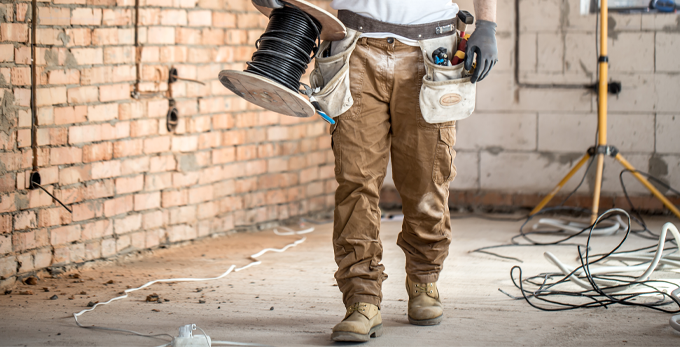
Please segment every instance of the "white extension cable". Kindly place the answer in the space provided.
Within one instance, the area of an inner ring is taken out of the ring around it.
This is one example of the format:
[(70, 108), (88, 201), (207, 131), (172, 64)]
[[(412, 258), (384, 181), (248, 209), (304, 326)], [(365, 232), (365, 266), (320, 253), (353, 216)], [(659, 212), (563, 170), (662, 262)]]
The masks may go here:
[[(170, 336), (174, 340), (162, 346), (184, 346), (182, 347), (197, 346), (228, 345), (247, 346), (266, 346), (260, 344), (225, 341), (211, 341), (207, 334), (194, 336), (191, 331), (197, 328), (195, 324), (186, 325), (180, 328), (180, 334), (177, 338), (167, 334), (148, 335), (129, 330), (113, 328), (90, 326), (84, 326), (78, 321), (78, 317), (86, 313), (94, 310), (101, 305), (106, 305), (114, 301), (127, 298), (129, 293), (143, 289), (156, 283), (173, 282), (189, 282), (217, 280), (223, 278), (232, 272), (238, 272), (262, 263), (257, 258), (268, 252), (272, 252), (281, 253), (304, 242), (307, 237), (302, 238), (279, 249), (273, 248), (266, 248), (254, 254), (249, 257), (252, 261), (248, 264), (239, 268), (232, 264), (223, 274), (216, 277), (208, 278), (174, 278), (154, 280), (136, 288), (126, 289), (123, 295), (113, 298), (105, 302), (95, 304), (92, 308), (89, 308), (73, 314), (76, 324), (82, 328), (98, 329), (103, 330), (125, 332), (145, 337)], [(314, 231), (314, 227), (307, 229), (297, 231), (284, 227), (279, 227), (287, 232), (280, 232), (276, 229), (273, 230), (275, 235), (284, 236), (306, 234)], [(202, 331), (201, 327), (197, 327)]]
[[(533, 225), (533, 229), (536, 230), (543, 226), (549, 226), (554, 227), (568, 234), (575, 234), (582, 233), (585, 229), (589, 228), (589, 224), (582, 223), (571, 221), (564, 221), (560, 219), (546, 218), (540, 218), (537, 223)], [(608, 226), (593, 228), (591, 235), (596, 236), (604, 236), (611, 235), (622, 229), (625, 229), (624, 224), (619, 217), (618, 221)]]
[[(673, 254), (663, 255), (667, 232), (670, 231), (673, 236), (680, 252), (680, 233), (673, 223), (664, 223), (655, 253), (641, 252), (621, 254), (611, 254), (609, 258), (618, 260), (641, 261), (641, 264), (629, 266), (601, 266), (594, 268), (589, 268), (590, 275), (601, 274), (645, 271), (644, 273), (630, 282), (638, 282), (647, 281), (659, 264), (671, 267), (680, 268), (680, 256)], [(613, 293), (629, 289), (637, 285), (633, 283), (627, 286), (618, 286), (619, 282), (595, 278), (591, 278), (597, 285), (606, 287), (617, 286), (612, 288), (603, 289), (604, 292)], [(544, 255), (548, 261), (555, 265), (566, 276), (573, 272), (574, 269), (564, 264), (554, 255), (550, 252), (545, 252)], [(592, 290), (592, 285), (578, 277), (584, 275), (584, 269), (580, 268), (569, 276), (569, 280), (587, 290)], [(680, 315), (671, 316), (669, 324), (672, 328), (680, 332)], [(671, 295), (680, 301), (680, 288), (673, 290)]]

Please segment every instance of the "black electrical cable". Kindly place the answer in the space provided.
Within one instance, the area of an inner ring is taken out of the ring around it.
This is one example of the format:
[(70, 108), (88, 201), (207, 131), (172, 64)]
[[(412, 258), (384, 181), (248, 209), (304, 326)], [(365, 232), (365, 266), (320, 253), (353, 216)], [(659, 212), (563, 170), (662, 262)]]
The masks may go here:
[[(618, 250), (631, 233), (631, 219), (628, 213), (620, 209), (611, 209), (600, 215), (595, 223), (591, 226), (584, 252), (579, 249), (579, 258), (582, 265), (567, 274), (557, 273), (542, 274), (522, 279), (522, 268), (516, 265), (510, 270), (511, 279), (516, 288), (522, 293), (522, 297), (517, 297), (499, 289), (504, 294), (514, 299), (524, 299), (531, 306), (544, 311), (559, 311), (583, 308), (607, 307), (614, 304), (618, 304), (630, 306), (641, 306), (668, 313), (679, 313), (680, 309), (674, 310), (665, 309), (660, 307), (675, 304), (680, 307), (680, 302), (673, 296), (654, 287), (653, 283), (663, 283), (677, 286), (677, 284), (668, 281), (658, 280), (635, 281), (633, 276), (617, 275), (591, 275), (590, 265), (606, 260), (609, 255), (623, 253)], [(628, 218), (628, 222), (625, 235), (616, 247), (607, 253), (600, 255), (594, 260), (588, 259), (596, 256), (588, 254), (593, 230), (601, 220), (611, 213), (618, 213), (623, 214)], [(586, 279), (593, 288), (580, 291), (557, 290), (553, 288), (561, 284), (566, 284), (581, 268)], [(638, 285), (652, 289), (652, 291), (614, 294), (608, 293), (613, 290), (626, 288), (632, 285)], [(661, 295), (661, 298), (653, 302), (636, 302), (632, 300), (651, 294)], [(592, 302), (580, 303), (561, 302), (553, 297), (571, 297), (580, 300), (586, 299)], [(596, 283), (595, 279), (604, 279), (621, 283), (616, 285), (602, 287)], [(541, 306), (531, 300), (532, 298), (548, 304), (550, 306)], [(525, 283), (539, 287), (534, 290), (525, 289)], [(562, 277), (554, 282), (548, 282), (554, 277)], [(514, 274), (516, 270), (520, 271), (517, 281)], [(543, 279), (539, 285), (535, 280), (539, 278)]]
[(265, 31), (256, 42), (257, 51), (252, 55), (252, 61), (247, 62), (246, 72), (253, 73), (277, 82), (288, 88), (297, 92), (300, 86), (300, 80), (308, 65), (317, 53), (320, 42), (321, 25), (317, 20), (295, 6), (285, 3), (285, 7), (272, 10), (269, 23)]

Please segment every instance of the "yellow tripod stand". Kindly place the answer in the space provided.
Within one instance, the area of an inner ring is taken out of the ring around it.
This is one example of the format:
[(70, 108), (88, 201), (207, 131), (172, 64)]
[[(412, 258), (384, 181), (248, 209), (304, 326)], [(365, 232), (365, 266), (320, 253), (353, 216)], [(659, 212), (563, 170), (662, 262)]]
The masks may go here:
[(608, 70), (607, 44), (608, 30), (608, 5), (607, 0), (601, 0), (600, 11), (600, 56), (598, 60), (599, 68), (598, 101), (598, 143), (596, 147), (589, 148), (587, 152), (562, 180), (556, 186), (529, 214), (532, 215), (538, 213), (561, 189), (571, 178), (592, 156), (596, 156), (597, 164), (591, 219), (591, 224), (594, 223), (598, 215), (605, 154), (614, 157), (622, 166), (628, 170), (658, 199), (677, 217), (680, 218), (680, 210), (676, 207), (666, 198), (619, 153), (615, 147), (607, 145), (607, 114)]

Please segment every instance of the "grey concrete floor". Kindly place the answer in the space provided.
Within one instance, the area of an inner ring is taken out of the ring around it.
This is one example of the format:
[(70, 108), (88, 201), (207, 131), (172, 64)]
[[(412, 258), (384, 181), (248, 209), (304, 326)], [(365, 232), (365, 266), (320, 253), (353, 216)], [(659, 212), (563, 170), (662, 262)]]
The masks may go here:
[[(680, 338), (668, 325), (670, 315), (638, 307), (614, 306), (608, 309), (596, 309), (561, 312), (543, 312), (530, 307), (525, 301), (513, 301), (497, 290), (501, 288), (513, 294), (520, 294), (511, 284), (509, 270), (516, 262), (467, 252), (479, 247), (507, 242), (518, 231), (519, 223), (490, 221), (475, 218), (453, 219), (454, 239), (439, 285), (445, 308), (445, 318), (441, 326), (419, 327), (408, 324), (403, 252), (395, 245), (401, 222), (383, 222), (381, 233), (384, 249), (384, 263), (390, 278), (385, 282), (383, 307), (384, 335), (369, 342), (364, 346), (449, 346), (453, 345), (600, 346), (679, 346)], [(158, 284), (131, 294), (130, 298), (102, 306), (80, 318), (83, 324), (130, 329), (145, 333), (166, 333), (175, 336), (180, 325), (195, 323), (206, 331), (213, 339), (261, 343), (276, 346), (319, 346), (334, 345), (329, 339), (332, 326), (341, 320), (344, 313), (341, 296), (333, 277), (335, 268), (330, 241), (332, 232), (330, 223), (317, 226), (304, 243), (283, 253), (269, 253), (261, 257), (262, 264), (230, 275), (220, 280), (206, 282)], [(81, 329), (75, 325), (72, 314), (85, 308), (90, 301), (106, 301), (128, 287), (137, 287), (153, 279), (188, 277), (213, 277), (222, 273), (232, 264), (242, 266), (248, 263), (247, 256), (267, 247), (281, 247), (299, 238), (295, 236), (275, 236), (271, 230), (207, 239), (184, 246), (158, 250), (151, 253), (81, 270), (77, 279), (65, 274), (52, 278), (42, 278), (36, 286), (19, 285), (11, 295), (0, 295), (0, 346), (159, 346), (165, 341), (110, 332)], [(543, 258), (543, 251), (550, 250), (568, 264), (575, 265), (575, 249), (571, 247), (533, 247), (506, 249), (499, 252), (524, 259), (522, 267), (526, 275), (556, 270)], [(596, 238), (594, 251), (609, 250), (621, 236)], [(629, 249), (653, 243), (636, 237), (631, 237), (624, 247)], [(663, 222), (677, 220), (650, 217), (650, 226), (658, 232)], [(146, 296), (153, 293), (169, 301), (159, 304), (145, 302)], [(655, 277), (679, 280), (680, 272), (660, 272)], [(35, 295), (16, 295), (30, 289)], [(48, 300), (56, 293), (58, 300)]]

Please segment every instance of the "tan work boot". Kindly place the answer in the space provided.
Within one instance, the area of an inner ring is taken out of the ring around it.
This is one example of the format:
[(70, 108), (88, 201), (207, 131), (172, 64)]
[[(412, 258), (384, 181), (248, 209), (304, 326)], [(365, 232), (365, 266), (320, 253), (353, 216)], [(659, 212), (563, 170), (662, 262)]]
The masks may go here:
[(347, 308), (347, 312), (345, 318), (333, 328), (333, 332), (330, 338), (334, 341), (342, 341), (363, 342), (368, 341), (372, 337), (378, 337), (382, 335), (382, 320), (379, 308), (375, 305), (367, 303), (359, 303), (354, 304)]
[(407, 276), (406, 283), (406, 288), (409, 296), (408, 307), (408, 316), (410, 324), (419, 325), (435, 325), (440, 324), (443, 318), (443, 306), (440, 300), (436, 283), (413, 283)]

